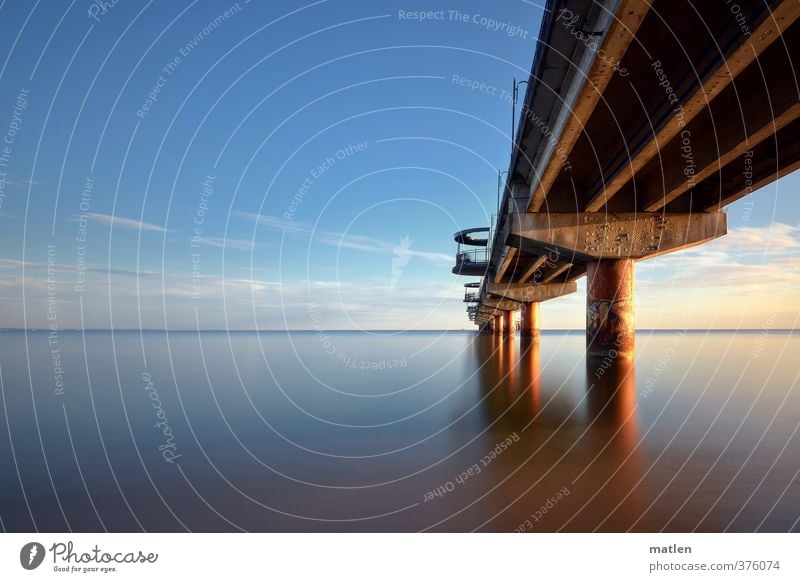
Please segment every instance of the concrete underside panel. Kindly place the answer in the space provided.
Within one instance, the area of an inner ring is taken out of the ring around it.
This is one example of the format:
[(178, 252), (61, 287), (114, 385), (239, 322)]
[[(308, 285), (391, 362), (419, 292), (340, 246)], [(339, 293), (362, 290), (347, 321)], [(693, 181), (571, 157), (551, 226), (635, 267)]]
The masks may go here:
[(727, 234), (727, 217), (723, 212), (703, 213), (599, 213), (527, 213), (510, 216), (508, 244), (533, 252), (545, 252), (554, 250), (563, 256), (586, 261), (594, 259), (622, 259), (629, 258), (642, 259), (672, 252), (702, 243)]
[(486, 291), (488, 294), (508, 299), (519, 302), (540, 302), (566, 295), (573, 293), (577, 291), (577, 283), (573, 281), (562, 284), (531, 284), (499, 283), (487, 282)]

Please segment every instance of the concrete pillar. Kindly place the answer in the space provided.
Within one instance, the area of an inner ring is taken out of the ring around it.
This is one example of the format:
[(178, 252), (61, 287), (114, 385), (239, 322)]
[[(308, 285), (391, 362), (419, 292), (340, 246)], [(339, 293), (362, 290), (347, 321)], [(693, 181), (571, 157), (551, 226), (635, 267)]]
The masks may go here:
[(634, 259), (602, 259), (588, 262), (587, 271), (587, 352), (590, 356), (613, 357), (633, 357), (634, 348)]
[(503, 335), (510, 336), (515, 335), (514, 320), (513, 321), (514, 311), (503, 311)]
[(520, 337), (534, 339), (538, 339), (540, 334), (539, 313), (540, 302), (527, 302), (522, 304), (520, 320)]
[(503, 317), (500, 313), (494, 316), (494, 324), (493, 328), (495, 335), (503, 336)]

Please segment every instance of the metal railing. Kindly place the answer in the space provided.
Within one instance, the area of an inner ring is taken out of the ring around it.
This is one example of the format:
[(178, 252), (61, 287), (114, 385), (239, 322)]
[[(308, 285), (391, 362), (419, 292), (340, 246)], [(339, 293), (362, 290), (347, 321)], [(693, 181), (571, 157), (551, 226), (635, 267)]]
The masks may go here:
[(467, 291), (469, 292), (465, 292), (464, 299), (463, 301), (467, 303), (474, 303), (479, 301), (480, 296), (479, 292), (471, 292)]
[(483, 264), (488, 263), (490, 255), (488, 248), (478, 248), (464, 251), (459, 250), (456, 255), (456, 264)]

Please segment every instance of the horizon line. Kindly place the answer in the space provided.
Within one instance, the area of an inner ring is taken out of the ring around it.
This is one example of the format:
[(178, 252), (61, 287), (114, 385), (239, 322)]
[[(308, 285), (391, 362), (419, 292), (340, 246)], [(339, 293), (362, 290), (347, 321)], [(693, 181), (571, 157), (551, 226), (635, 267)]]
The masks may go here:
[[(302, 328), (256, 329), (238, 328), (234, 329), (216, 328), (178, 328), (174, 329), (166, 328), (62, 328), (52, 329), (48, 328), (0, 327), (0, 332), (18, 332), (22, 331), (37, 332), (169, 332), (188, 332), (268, 333), (286, 333), (299, 332), (303, 333), (378, 332), (401, 332), (405, 333), (426, 332), (478, 332), (478, 328), (441, 328), (419, 329), (376, 328), (350, 329), (345, 328), (337, 329), (316, 329)], [(776, 332), (800, 332), (800, 328), (761, 328), (636, 328), (635, 332), (763, 332), (767, 333)], [(567, 333), (586, 332), (585, 328), (553, 328), (539, 330), (543, 332)]]

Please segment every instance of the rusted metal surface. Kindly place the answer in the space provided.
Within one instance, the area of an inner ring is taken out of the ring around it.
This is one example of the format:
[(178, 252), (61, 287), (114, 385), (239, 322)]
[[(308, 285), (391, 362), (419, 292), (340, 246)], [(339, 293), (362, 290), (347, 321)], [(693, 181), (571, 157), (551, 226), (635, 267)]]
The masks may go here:
[(538, 338), (540, 334), (539, 313), (540, 302), (527, 302), (522, 305), (520, 320), (520, 337), (527, 338)]
[(635, 341), (634, 314), (634, 261), (629, 258), (619, 260), (598, 260), (589, 263), (587, 274), (587, 317), (586, 324), (587, 352), (591, 355), (615, 357), (628, 357), (633, 355)]
[(495, 335), (502, 336), (504, 331), (503, 328), (503, 317), (500, 313), (494, 316), (494, 324), (493, 328)]
[(515, 335), (514, 321), (513, 319), (514, 311), (504, 311), (502, 316), (503, 320), (503, 335), (510, 336)]

